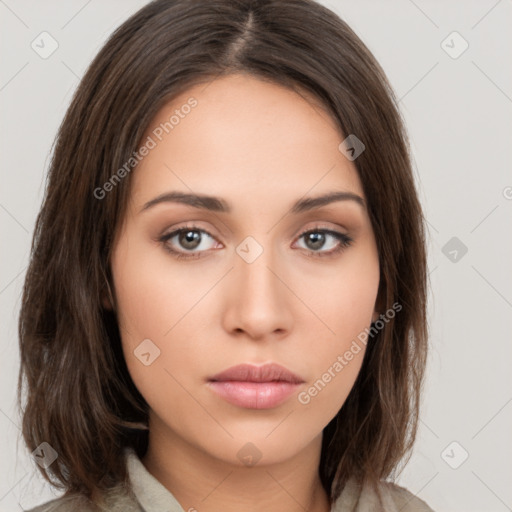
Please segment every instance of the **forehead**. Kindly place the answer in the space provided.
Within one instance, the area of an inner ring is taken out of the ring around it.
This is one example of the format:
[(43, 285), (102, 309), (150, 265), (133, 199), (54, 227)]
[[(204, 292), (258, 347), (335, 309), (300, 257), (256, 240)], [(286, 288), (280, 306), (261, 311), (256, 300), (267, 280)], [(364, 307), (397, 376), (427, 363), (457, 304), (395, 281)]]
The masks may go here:
[(152, 139), (154, 146), (138, 165), (133, 177), (132, 199), (139, 205), (167, 189), (229, 197), (233, 204), (251, 199), (269, 202), (269, 197), (297, 199), (309, 191), (316, 192), (342, 189), (363, 195), (356, 167), (337, 149), (344, 137), (334, 120), (315, 97), (305, 92), (300, 92), (244, 74), (226, 76), (193, 86), (163, 106), (148, 126), (143, 140)]

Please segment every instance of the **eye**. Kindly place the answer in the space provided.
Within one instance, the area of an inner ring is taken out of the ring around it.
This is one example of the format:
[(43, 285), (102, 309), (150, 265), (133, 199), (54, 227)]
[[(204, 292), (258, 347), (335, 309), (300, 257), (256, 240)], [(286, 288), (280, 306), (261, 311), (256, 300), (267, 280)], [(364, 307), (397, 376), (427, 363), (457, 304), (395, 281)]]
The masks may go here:
[[(324, 257), (333, 255), (340, 252), (351, 245), (353, 241), (353, 239), (347, 235), (330, 229), (315, 228), (304, 232), (299, 235), (299, 240), (304, 238), (306, 246), (305, 249), (311, 253), (310, 256), (315, 257)], [(319, 251), (326, 245), (332, 248), (329, 250)]]
[[(178, 259), (186, 258), (195, 259), (200, 257), (200, 253), (209, 249), (208, 244), (202, 242), (206, 242), (209, 239), (214, 240), (214, 238), (206, 231), (195, 226), (187, 226), (178, 229), (168, 234), (163, 235), (159, 241), (163, 243), (166, 250), (171, 253)], [(180, 246), (182, 250), (177, 250), (172, 247), (171, 243), (173, 239), (176, 239), (176, 243)]]
[[(214, 237), (204, 230), (196, 226), (185, 226), (162, 236), (159, 240), (164, 246), (165, 250), (178, 259), (196, 259), (200, 258), (202, 253), (213, 247), (208, 247), (208, 240), (215, 241)], [(309, 252), (308, 256), (315, 257), (328, 257), (340, 252), (351, 245), (354, 239), (342, 233), (328, 229), (323, 228), (315, 228), (304, 232), (299, 235), (298, 240), (305, 239), (306, 247), (301, 247)], [(326, 245), (331, 248), (328, 250), (320, 250)], [(176, 244), (181, 247), (175, 250)]]

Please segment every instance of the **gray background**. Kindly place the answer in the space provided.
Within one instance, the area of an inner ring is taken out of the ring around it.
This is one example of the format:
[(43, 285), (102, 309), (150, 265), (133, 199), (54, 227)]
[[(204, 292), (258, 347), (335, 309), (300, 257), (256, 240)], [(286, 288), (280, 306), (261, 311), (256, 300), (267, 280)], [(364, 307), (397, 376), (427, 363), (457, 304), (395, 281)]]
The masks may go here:
[[(420, 195), (429, 224), (429, 244), (431, 352), (424, 396), (421, 426), (414, 453), (398, 482), (428, 502), (435, 511), (512, 511), (512, 443), (511, 334), (512, 303), (511, 240), (512, 200), (511, 146), (512, 80), (512, 0), (435, 1), (419, 0), (369, 1), (328, 0), (323, 2), (346, 20), (380, 61), (397, 93), (410, 135)], [(15, 408), (15, 389), (18, 367), (17, 315), (35, 218), (41, 202), (50, 149), (55, 133), (82, 74), (109, 34), (131, 14), (147, 2), (140, 0), (65, 0), (56, 1), (0, 0), (2, 64), (0, 68), (1, 152), (0, 226), (1, 230), (0, 299), (1, 316), (0, 401), (0, 511), (22, 510), (57, 496), (37, 473), (34, 464), (20, 439), (18, 414)], [(48, 31), (60, 46), (51, 56), (44, 60), (30, 46), (42, 31)], [(469, 48), (455, 59), (466, 40)]]

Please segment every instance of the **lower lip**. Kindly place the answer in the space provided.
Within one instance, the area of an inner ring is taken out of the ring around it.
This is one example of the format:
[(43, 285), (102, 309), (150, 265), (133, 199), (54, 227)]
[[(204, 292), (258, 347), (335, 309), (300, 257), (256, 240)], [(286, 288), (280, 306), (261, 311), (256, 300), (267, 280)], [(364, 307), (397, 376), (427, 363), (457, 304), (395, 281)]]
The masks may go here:
[(301, 385), (294, 383), (281, 381), (265, 382), (227, 381), (210, 381), (209, 385), (212, 390), (227, 401), (232, 404), (240, 407), (254, 409), (267, 409), (276, 407), (288, 399), (297, 389)]

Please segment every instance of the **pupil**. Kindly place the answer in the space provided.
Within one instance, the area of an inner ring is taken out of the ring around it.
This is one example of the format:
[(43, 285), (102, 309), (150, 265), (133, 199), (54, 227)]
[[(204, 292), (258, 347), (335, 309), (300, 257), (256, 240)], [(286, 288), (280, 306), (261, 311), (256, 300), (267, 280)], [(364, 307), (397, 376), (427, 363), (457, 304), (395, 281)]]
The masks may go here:
[(181, 244), (183, 241), (183, 246), (187, 248), (192, 249), (196, 248), (199, 244), (200, 240), (200, 236), (198, 232), (194, 231), (188, 231), (186, 232), (182, 232), (182, 236), (181, 237), (180, 242)]
[(323, 247), (325, 235), (322, 233), (310, 233), (308, 239), (313, 242), (312, 244), (312, 248), (316, 248), (317, 249)]

